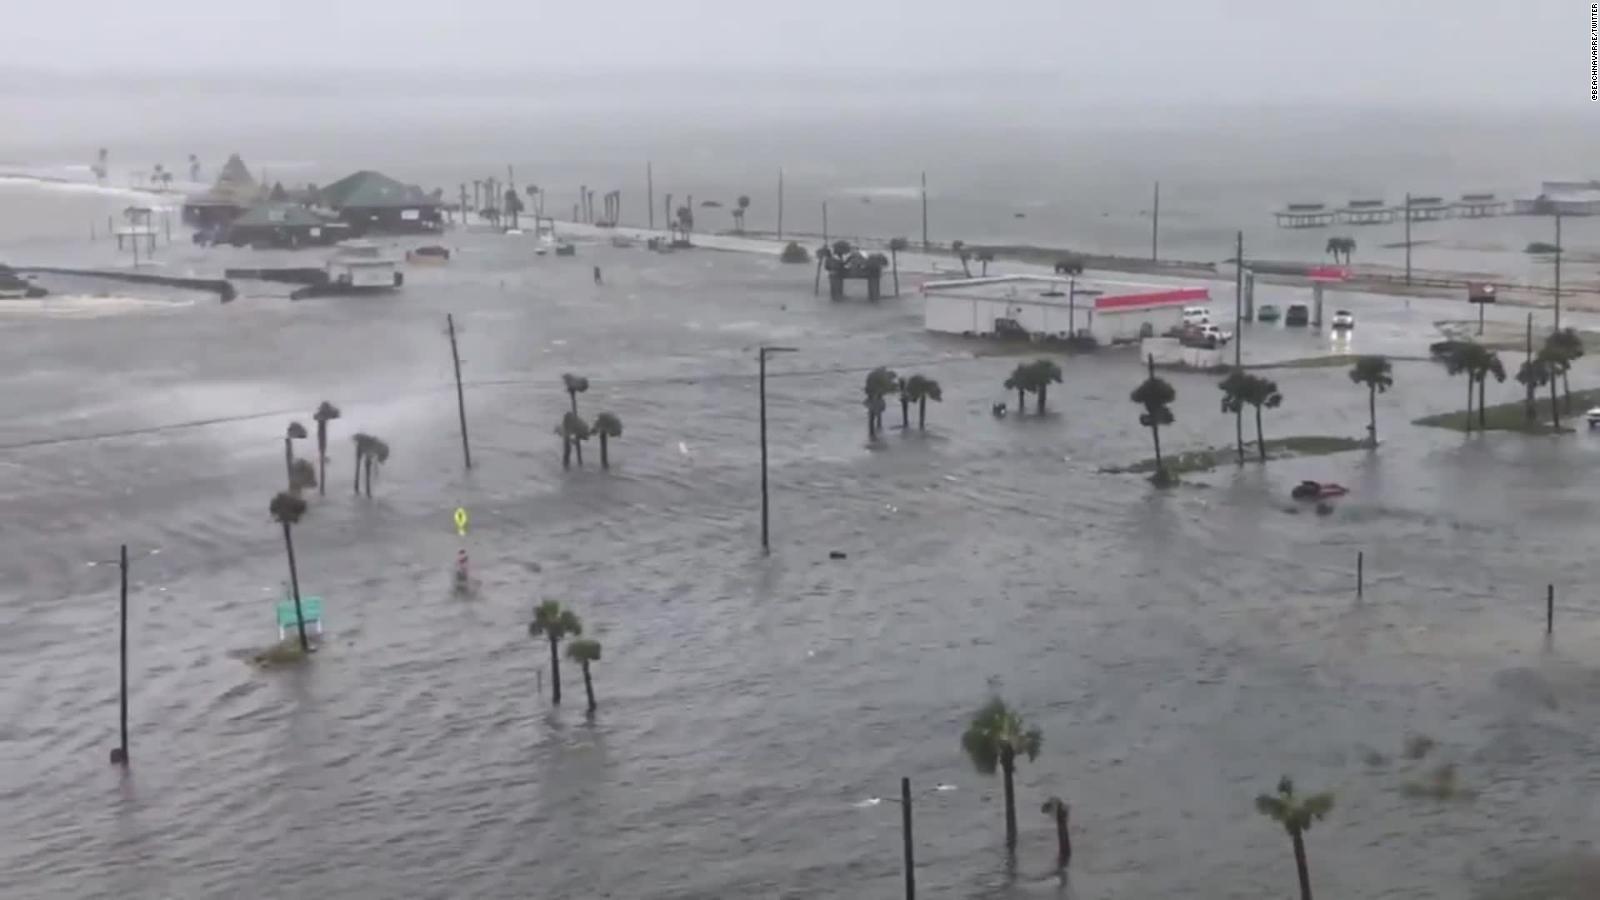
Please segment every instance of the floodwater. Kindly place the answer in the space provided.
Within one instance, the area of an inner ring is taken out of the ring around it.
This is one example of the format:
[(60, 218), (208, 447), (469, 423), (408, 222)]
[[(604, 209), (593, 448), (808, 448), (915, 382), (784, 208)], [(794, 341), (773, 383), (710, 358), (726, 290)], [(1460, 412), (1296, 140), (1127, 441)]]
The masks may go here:
[[(1313, 878), (1329, 897), (1461, 897), (1482, 881), (1585, 846), (1600, 826), (1594, 734), (1600, 725), (1600, 617), (1587, 589), (1600, 503), (1585, 487), (1600, 438), (1464, 437), (1407, 424), (1417, 415), (1456, 407), (1460, 384), (1429, 363), (1398, 363), (1395, 390), (1379, 399), (1381, 450), (1220, 470), (1167, 493), (1096, 469), (1148, 455), (1129, 394), (1143, 373), (1131, 354), (1068, 358), (1047, 417), (989, 415), (1013, 360), (923, 333), (916, 294), (874, 305), (812, 297), (810, 266), (787, 268), (769, 257), (700, 251), (661, 255), (584, 243), (576, 259), (534, 258), (530, 238), (452, 233), (449, 266), (411, 269), (399, 295), (288, 302), (284, 286), (249, 286), (238, 301), (61, 282), (92, 314), (62, 316), (15, 305), (0, 320), (0, 601), (5, 690), (0, 696), (0, 896), (219, 897), (900, 897), (899, 809), (890, 801), (903, 775), (914, 782), (920, 897), (1058, 897), (1050, 820), (1034, 811), (1052, 794), (1073, 804), (1073, 897), (1260, 897), (1292, 889), (1290, 842), (1251, 805), (1286, 772), (1304, 788), (1337, 791), (1337, 810), (1309, 836)], [(302, 588), (327, 598), (330, 643), (304, 670), (261, 672), (237, 657), (274, 639), (272, 604), (287, 573), (280, 532), (266, 508), (281, 483), (283, 427), (335, 401), (327, 490), (294, 533)], [(1043, 755), (1019, 767), (1021, 842), (1014, 871), (1004, 862), (999, 780), (974, 774), (958, 747), (964, 718), (996, 689), (1044, 731)], [(1286, 405), (1267, 414), (1268, 435), (1363, 433), (1366, 393), (1335, 368), (1278, 371)], [(548, 649), (525, 634), (532, 605), (544, 598), (569, 604), (606, 648), (594, 672), (600, 712), (587, 719), (575, 670), (562, 709), (548, 704)], [(924, 433), (896, 429), (868, 446), (859, 395), (864, 369), (881, 364), (937, 377), (945, 389)], [(560, 468), (561, 372), (590, 377), (580, 408), (623, 418), (610, 472)], [(133, 559), (132, 774), (105, 764), (116, 737), (116, 571), (100, 565), (126, 542)], [(1230, 440), (1212, 376), (1176, 375), (1178, 422), (1162, 439), (1173, 450)], [(763, 341), (799, 349), (772, 360), (769, 387), (774, 552), (760, 553), (755, 347)], [(1348, 302), (1382, 347), (1457, 313), (1455, 304), (1373, 297)], [(394, 448), (371, 500), (351, 496), (351, 433), (379, 434)], [(462, 469), (445, 314), (459, 323), (474, 468)], [(1408, 799), (1400, 786), (1454, 762), (1471, 801)], [(1308, 476), (1353, 487), (1327, 517), (1290, 505), (1289, 486)], [(464, 543), (483, 588), (469, 601), (449, 595), (449, 568)], [(1318, 339), (1278, 331), (1260, 344), (1323, 352)], [(1545, 583), (1559, 588), (1555, 639), (1543, 636)], [(1439, 741), (1427, 761), (1399, 755), (1412, 733)], [(220, 264), (177, 245), (169, 269)], [(1365, 552), (1366, 594), (1354, 594), (1355, 557)], [(457, 505), (472, 514), (464, 542), (450, 520)]]

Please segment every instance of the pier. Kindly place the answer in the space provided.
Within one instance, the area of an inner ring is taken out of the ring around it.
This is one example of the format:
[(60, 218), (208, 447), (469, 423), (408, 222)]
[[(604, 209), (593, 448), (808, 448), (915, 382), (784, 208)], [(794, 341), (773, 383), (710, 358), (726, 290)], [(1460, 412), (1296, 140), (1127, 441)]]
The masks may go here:
[(1285, 210), (1275, 213), (1278, 226), (1288, 228), (1308, 228), (1325, 227), (1337, 221), (1337, 214), (1320, 203), (1290, 203)]
[(1354, 199), (1342, 208), (1330, 209), (1323, 203), (1290, 203), (1284, 210), (1273, 213), (1279, 228), (1317, 228), (1336, 224), (1354, 226), (1387, 224), (1408, 219), (1413, 222), (1434, 221), (1451, 218), (1485, 218), (1507, 214), (1510, 204), (1491, 193), (1464, 193), (1454, 203), (1437, 196), (1411, 197), (1409, 203), (1388, 205), (1381, 199)]

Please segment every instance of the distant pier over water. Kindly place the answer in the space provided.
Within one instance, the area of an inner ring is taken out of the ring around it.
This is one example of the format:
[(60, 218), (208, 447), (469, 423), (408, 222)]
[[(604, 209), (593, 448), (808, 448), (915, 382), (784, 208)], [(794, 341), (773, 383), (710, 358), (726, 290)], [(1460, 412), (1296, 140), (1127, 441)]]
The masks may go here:
[(1509, 204), (1490, 193), (1464, 193), (1455, 202), (1436, 196), (1412, 196), (1407, 203), (1389, 204), (1382, 199), (1351, 199), (1343, 208), (1329, 208), (1325, 203), (1289, 203), (1284, 210), (1273, 213), (1280, 228), (1317, 228), (1336, 224), (1347, 225), (1366, 225), (1387, 224), (1409, 217), (1411, 221), (1432, 221), (1448, 218), (1483, 218), (1506, 214)]

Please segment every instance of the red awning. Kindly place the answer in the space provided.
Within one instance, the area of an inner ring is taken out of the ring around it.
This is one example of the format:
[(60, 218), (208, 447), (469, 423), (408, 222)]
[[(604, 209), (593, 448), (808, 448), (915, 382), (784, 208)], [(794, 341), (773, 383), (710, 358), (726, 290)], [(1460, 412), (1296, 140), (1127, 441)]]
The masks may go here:
[(1097, 297), (1094, 304), (1095, 310), (1124, 310), (1133, 308), (1178, 305), (1194, 302), (1208, 302), (1210, 298), (1208, 288), (1183, 288), (1154, 292)]

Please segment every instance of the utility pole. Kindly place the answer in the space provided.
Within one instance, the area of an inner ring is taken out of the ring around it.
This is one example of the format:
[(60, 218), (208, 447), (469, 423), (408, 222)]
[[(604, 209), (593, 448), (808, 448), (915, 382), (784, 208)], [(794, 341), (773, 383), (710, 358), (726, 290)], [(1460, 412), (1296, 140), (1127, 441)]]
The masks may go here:
[(1412, 211), (1412, 195), (1408, 192), (1405, 197), (1404, 215), (1405, 219), (1404, 230), (1405, 256), (1405, 283), (1410, 286), (1412, 279), (1412, 263), (1411, 259), (1412, 253), (1411, 231)]
[(128, 727), (128, 561), (127, 544), (120, 546), (119, 562), (120, 576), (120, 653), (119, 702), (120, 742), (119, 749), (111, 754), (111, 761), (125, 766), (130, 765)]
[(824, 245), (829, 244), (827, 203), (824, 199), (822, 203), (823, 242)]
[(1156, 262), (1158, 258), (1158, 244), (1160, 201), (1160, 183), (1156, 181), (1154, 187), (1151, 244), (1151, 261)]
[(922, 216), (922, 240), (923, 248), (925, 252), (929, 249), (928, 212), (926, 171), (921, 172), (921, 194)]
[(447, 326), (451, 348), (458, 404), (458, 410), (465, 467), (469, 470), (472, 468), (467, 423), (464, 404), (464, 394), (461, 377), (461, 365), (453, 320), (453, 314), (447, 314)]
[(770, 553), (769, 530), (768, 450), (767, 445), (766, 363), (768, 355), (774, 353), (797, 352), (797, 348), (768, 346), (763, 345), (758, 350), (759, 364), (760, 434), (761, 476), (761, 532), (762, 548), (764, 553)]
[(654, 203), (653, 180), (653, 172), (652, 163), (647, 162), (647, 190), (648, 198), (647, 207), (649, 211), (649, 229), (654, 231)]
[(1555, 241), (1556, 247), (1554, 277), (1554, 331), (1560, 331), (1561, 327), (1561, 264), (1564, 251), (1561, 234), (1562, 218), (1561, 214), (1558, 210), (1555, 214)]
[(901, 797), (905, 887), (905, 900), (915, 900), (915, 886), (912, 817), (913, 810), (909, 778), (901, 777)]
[(507, 168), (508, 177), (507, 188), (509, 195), (508, 200), (514, 199), (516, 203), (508, 202), (506, 211), (513, 218), (509, 228), (520, 228), (516, 207), (520, 200), (516, 195), (516, 187), (513, 166), (508, 163)]
[(1243, 285), (1244, 264), (1243, 259), (1243, 233), (1241, 229), (1236, 235), (1236, 312), (1235, 333), (1233, 338), (1235, 345), (1235, 368), (1240, 367), (1242, 363)]
[(784, 170), (780, 167), (778, 173), (778, 196), (777, 219), (777, 237), (780, 242), (783, 238), (784, 185)]

